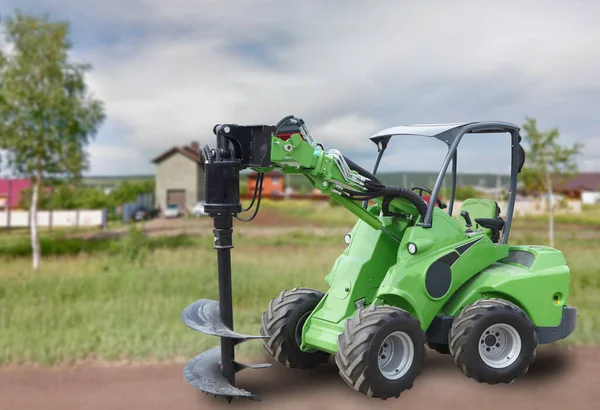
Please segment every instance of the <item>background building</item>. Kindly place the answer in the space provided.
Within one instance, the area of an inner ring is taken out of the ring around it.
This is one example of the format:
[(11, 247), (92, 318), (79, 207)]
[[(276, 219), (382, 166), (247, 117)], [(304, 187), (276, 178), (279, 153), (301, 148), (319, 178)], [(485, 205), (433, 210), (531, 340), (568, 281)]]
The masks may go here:
[(0, 210), (11, 209), (18, 209), (23, 191), (28, 189), (31, 185), (30, 179), (4, 179), (0, 178)]
[(156, 157), (151, 161), (156, 165), (155, 178), (155, 201), (157, 207), (163, 211), (170, 204), (174, 204), (178, 205), (181, 212), (190, 212), (198, 202), (204, 200), (205, 195), (204, 190), (204, 173), (202, 169), (198, 142), (193, 142), (189, 145), (179, 147), (177, 146), (172, 147)]
[[(285, 192), (284, 177), (282, 173), (275, 171), (271, 171), (264, 174), (264, 177), (262, 185), (262, 197), (266, 198), (283, 197)], [(258, 172), (247, 173), (247, 195), (253, 195), (257, 182)]]

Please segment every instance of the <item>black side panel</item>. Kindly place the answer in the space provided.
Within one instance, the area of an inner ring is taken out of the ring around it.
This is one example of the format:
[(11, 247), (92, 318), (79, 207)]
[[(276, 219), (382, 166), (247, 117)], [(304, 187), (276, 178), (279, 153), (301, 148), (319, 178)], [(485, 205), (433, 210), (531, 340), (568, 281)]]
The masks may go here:
[(452, 277), (450, 267), (448, 264), (439, 261), (435, 261), (429, 268), (427, 272), (425, 281), (426, 289), (430, 296), (434, 298), (440, 298), (446, 294), (450, 288)]
[(455, 251), (452, 252), (447, 254), (438, 259), (438, 262), (441, 262), (446, 264), (451, 267), (458, 259), (461, 256)]
[(456, 250), (458, 253), (462, 255), (465, 252), (471, 247), (478, 242), (484, 238), (482, 237), (479, 238), (456, 248)]

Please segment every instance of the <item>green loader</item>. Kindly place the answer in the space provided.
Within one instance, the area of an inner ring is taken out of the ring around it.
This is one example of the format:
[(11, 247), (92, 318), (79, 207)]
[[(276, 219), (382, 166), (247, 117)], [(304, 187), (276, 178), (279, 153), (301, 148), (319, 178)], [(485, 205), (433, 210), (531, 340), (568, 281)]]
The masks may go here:
[[(289, 115), (275, 125), (218, 124), (214, 129), (217, 147), (202, 147), (206, 195), (205, 210), (214, 220), (215, 247), (218, 257), (219, 301), (201, 299), (187, 306), (180, 317), (189, 328), (220, 337), (221, 345), (200, 354), (185, 365), (184, 378), (203, 392), (223, 397), (259, 399), (256, 395), (235, 386), (235, 374), (244, 368), (265, 368), (271, 364), (243, 364), (235, 361), (234, 348), (238, 343), (259, 338), (275, 361), (289, 368), (310, 369), (327, 362), (334, 356), (341, 378), (353, 389), (375, 399), (398, 398), (403, 391), (411, 388), (424, 367), (427, 347), (451, 356), (463, 375), (485, 384), (509, 383), (524, 375), (535, 358), (538, 345), (552, 343), (567, 337), (575, 330), (578, 310), (568, 304), (570, 271), (561, 250), (539, 245), (512, 246), (508, 243), (517, 189), (517, 177), (526, 161), (518, 125), (504, 122), (481, 122), (401, 126), (385, 129), (371, 137), (378, 150), (372, 171), (365, 170), (335, 149), (327, 149), (316, 141), (301, 118)], [(245, 335), (233, 332), (231, 264), (232, 218), (250, 222), (259, 211), (264, 173), (277, 169), (286, 174), (303, 174), (316, 188), (357, 216), (357, 222), (344, 239), (347, 246), (325, 278), (327, 293), (304, 287), (284, 290), (266, 306), (259, 335)], [(457, 177), (457, 149), (464, 134), (478, 134), (483, 139), (499, 133), (510, 135), (511, 173), (509, 196), (504, 216), (496, 200), (481, 198), (466, 199), (453, 217)], [(400, 139), (409, 135), (440, 140), (448, 149), (434, 187), (406, 187), (386, 185), (377, 178), (377, 169), (391, 138)], [(260, 173), (251, 204), (242, 210), (239, 194), (239, 171), (249, 168)], [(440, 191), (448, 169), (450, 174), (450, 196), (446, 204), (440, 198)], [(237, 216), (254, 208), (252, 216), (246, 219)]]

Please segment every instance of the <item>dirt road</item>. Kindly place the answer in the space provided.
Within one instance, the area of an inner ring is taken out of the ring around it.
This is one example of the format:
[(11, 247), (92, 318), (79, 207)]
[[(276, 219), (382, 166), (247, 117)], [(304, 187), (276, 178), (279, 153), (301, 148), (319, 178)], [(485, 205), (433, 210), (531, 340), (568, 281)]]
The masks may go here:
[(545, 409), (589, 409), (598, 408), (600, 401), (600, 348), (581, 348), (566, 350), (542, 348), (528, 375), (512, 384), (492, 386), (479, 384), (463, 376), (449, 357), (429, 351), (425, 371), (417, 380), (413, 389), (402, 394), (399, 400), (369, 399), (347, 387), (339, 377), (334, 362), (313, 371), (296, 371), (277, 366), (264, 370), (245, 370), (238, 374), (238, 385), (259, 395), (263, 401), (235, 400), (230, 405), (224, 400), (206, 396), (187, 384), (182, 377), (183, 364), (125, 366), (103, 366), (87, 364), (67, 369), (29, 369), (0, 368), (0, 410), (51, 410), (92, 409), (112, 410), (157, 409), (180, 410), (239, 409), (333, 409), (440, 409)]

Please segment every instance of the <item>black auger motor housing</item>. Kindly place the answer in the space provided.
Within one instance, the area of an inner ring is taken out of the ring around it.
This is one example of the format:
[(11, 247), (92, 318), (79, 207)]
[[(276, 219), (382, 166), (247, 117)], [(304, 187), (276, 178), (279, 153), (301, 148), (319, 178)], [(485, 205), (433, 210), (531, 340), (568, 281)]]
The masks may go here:
[(217, 251), (218, 265), (219, 301), (201, 299), (187, 306), (181, 314), (181, 320), (190, 328), (211, 335), (220, 337), (221, 345), (200, 354), (186, 364), (184, 371), (184, 377), (186, 381), (205, 393), (226, 397), (228, 401), (243, 397), (258, 400), (256, 396), (249, 392), (235, 387), (235, 374), (245, 368), (267, 368), (271, 364), (248, 365), (236, 362), (234, 349), (237, 344), (253, 339), (261, 339), (265, 337), (239, 334), (233, 331), (232, 286), (231, 271), (232, 225), (234, 217), (238, 219), (237, 214), (250, 209), (254, 203), (256, 195), (247, 209), (241, 209), (239, 184), (240, 171), (248, 167), (268, 167), (270, 163), (270, 152), (271, 136), (277, 127), (264, 125), (244, 126), (219, 124), (212, 129), (216, 136), (217, 146), (213, 149), (202, 147), (201, 154), (205, 176), (205, 211), (214, 221), (214, 247)]

